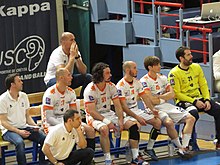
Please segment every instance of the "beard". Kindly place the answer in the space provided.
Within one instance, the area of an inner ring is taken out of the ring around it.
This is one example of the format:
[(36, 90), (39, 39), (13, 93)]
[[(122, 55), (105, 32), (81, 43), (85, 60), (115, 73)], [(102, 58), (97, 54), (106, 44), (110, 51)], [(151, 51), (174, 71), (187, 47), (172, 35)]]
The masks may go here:
[(183, 64), (186, 66), (190, 66), (192, 63), (192, 58), (191, 60), (187, 60), (185, 58)]
[(134, 73), (130, 71), (129, 74), (131, 77), (137, 78), (137, 74), (134, 74)]

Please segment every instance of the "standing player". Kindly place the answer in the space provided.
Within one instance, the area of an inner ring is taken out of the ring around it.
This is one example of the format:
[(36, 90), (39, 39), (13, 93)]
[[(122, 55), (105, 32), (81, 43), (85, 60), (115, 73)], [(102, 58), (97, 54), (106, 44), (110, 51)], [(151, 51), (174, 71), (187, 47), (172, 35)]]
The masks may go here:
[[(150, 99), (145, 93), (143, 89), (143, 87), (139, 80), (136, 79), (137, 73), (136, 65), (135, 63), (130, 61), (126, 61), (123, 65), (123, 69), (125, 73), (124, 77), (117, 83), (117, 87), (120, 100), (123, 109), (126, 113), (128, 117), (129, 115), (130, 120), (134, 120), (136, 119), (140, 124), (145, 125), (146, 125), (146, 123), (150, 124), (154, 127), (151, 130), (150, 134), (150, 138), (148, 142), (148, 149), (144, 151), (149, 155), (150, 155), (152, 159), (157, 161), (158, 159), (153, 148), (156, 139), (159, 133), (159, 131), (161, 126), (161, 122), (159, 118), (154, 117), (158, 115), (158, 111), (154, 109)], [(143, 110), (139, 109), (137, 103), (137, 99), (140, 97), (149, 108), (150, 109)]]
[[(178, 148), (179, 149), (177, 153), (183, 158), (189, 158), (191, 155), (186, 152), (186, 147), (188, 146), (190, 138), (191, 138), (192, 131), (195, 120), (193, 116), (191, 116), (188, 112), (183, 109), (166, 102), (174, 98), (174, 93), (172, 88), (168, 82), (166, 76), (159, 74), (161, 68), (160, 64), (160, 60), (158, 57), (154, 56), (147, 56), (144, 61), (144, 65), (149, 74), (144, 75), (140, 80), (144, 87), (145, 92), (152, 97), (152, 102), (159, 111), (159, 116), (162, 121), (162, 124), (166, 127), (167, 131), (168, 134), (171, 139), (171, 140)], [(178, 134), (174, 126), (174, 123), (185, 123), (185, 126), (183, 130), (182, 144), (181, 144), (179, 139)]]
[[(133, 158), (132, 165), (141, 164), (142, 163), (149, 164), (142, 160), (141, 156), (138, 155), (138, 148), (139, 135), (137, 122), (129, 120), (126, 117), (123, 121), (123, 112), (118, 96), (117, 90), (114, 84), (110, 82), (111, 76), (109, 65), (102, 63), (97, 63), (92, 70), (92, 81), (86, 88), (84, 92), (84, 98), (86, 110), (86, 116), (88, 124), (94, 127), (100, 134), (100, 141), (105, 157), (105, 164), (108, 165), (112, 164), (110, 153), (110, 149), (109, 132), (111, 129), (116, 130), (115, 124), (119, 124), (121, 131), (125, 128), (129, 130), (129, 141), (131, 145), (132, 149)], [(111, 100), (113, 103), (115, 108), (115, 112), (111, 110)]]

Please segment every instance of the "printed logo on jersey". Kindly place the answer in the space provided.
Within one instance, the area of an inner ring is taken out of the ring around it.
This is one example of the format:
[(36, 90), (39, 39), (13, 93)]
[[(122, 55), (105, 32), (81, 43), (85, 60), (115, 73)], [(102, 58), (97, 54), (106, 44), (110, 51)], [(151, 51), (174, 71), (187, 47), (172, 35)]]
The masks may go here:
[(175, 85), (175, 83), (174, 79), (170, 79), (170, 83), (171, 85)]
[(94, 97), (93, 96), (89, 96), (89, 100), (92, 101), (94, 101)]
[(122, 96), (122, 90), (119, 89), (117, 90), (118, 96)]
[(147, 83), (146, 82), (142, 82), (142, 84), (144, 88), (147, 87)]
[(47, 97), (46, 98), (46, 104), (51, 104), (51, 99)]

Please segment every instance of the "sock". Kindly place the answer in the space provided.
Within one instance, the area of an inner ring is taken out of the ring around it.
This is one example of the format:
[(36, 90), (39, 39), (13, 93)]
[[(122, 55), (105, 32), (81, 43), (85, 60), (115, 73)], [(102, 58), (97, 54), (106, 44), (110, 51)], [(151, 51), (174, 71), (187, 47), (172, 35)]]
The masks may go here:
[(148, 150), (154, 149), (153, 148), (155, 141), (156, 140), (150, 139), (149, 139), (147, 147)]
[(111, 156), (109, 152), (104, 154), (105, 158), (105, 160), (111, 160)]
[(183, 134), (182, 140), (182, 144), (183, 148), (186, 148), (188, 146), (190, 138), (191, 138), (191, 134)]
[(133, 148), (131, 149), (133, 160), (137, 158), (138, 157), (138, 153), (139, 149), (137, 148)]
[(176, 148), (182, 148), (182, 146), (180, 142), (178, 137), (175, 139), (170, 140), (178, 147)]

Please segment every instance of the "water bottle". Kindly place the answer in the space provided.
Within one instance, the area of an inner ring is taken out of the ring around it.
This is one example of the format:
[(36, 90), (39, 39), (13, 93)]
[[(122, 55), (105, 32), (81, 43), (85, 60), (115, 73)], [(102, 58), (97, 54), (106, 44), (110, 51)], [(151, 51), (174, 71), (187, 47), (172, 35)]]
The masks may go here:
[(115, 128), (116, 128), (114, 132), (114, 137), (116, 138), (120, 138), (121, 135), (120, 128), (119, 124), (115, 124)]
[(168, 146), (168, 154), (170, 157), (174, 156), (174, 146), (171, 141), (169, 141)]
[(132, 154), (130, 146), (128, 140), (125, 145), (125, 151), (126, 161), (127, 163), (131, 163), (132, 159)]

